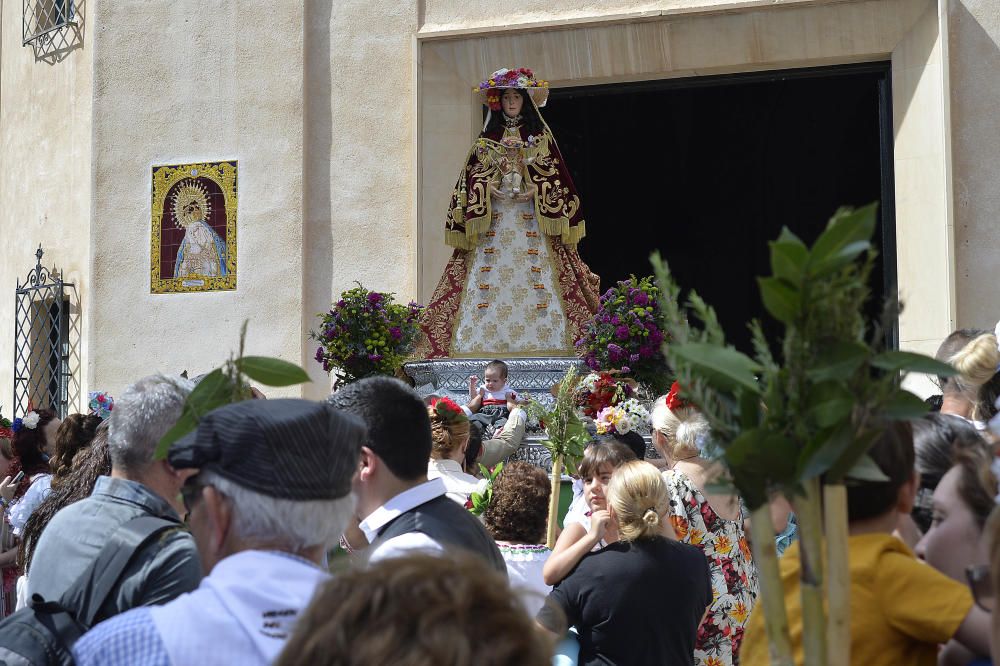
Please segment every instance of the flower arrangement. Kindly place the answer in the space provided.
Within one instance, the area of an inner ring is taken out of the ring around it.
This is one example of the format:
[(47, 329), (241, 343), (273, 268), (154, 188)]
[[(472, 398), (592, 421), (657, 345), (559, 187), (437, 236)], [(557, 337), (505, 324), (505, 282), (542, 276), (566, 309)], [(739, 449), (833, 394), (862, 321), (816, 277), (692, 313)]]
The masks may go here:
[(548, 88), (549, 84), (546, 80), (536, 79), (531, 69), (522, 67), (512, 69), (502, 68), (492, 73), (489, 77), (478, 84), (472, 91), (486, 94), (486, 102), (490, 109), (498, 112), (501, 108), (499, 89), (510, 88), (531, 89)]
[(624, 374), (629, 374), (659, 393), (667, 387), (668, 369), (661, 347), (664, 340), (664, 320), (660, 305), (660, 291), (651, 277), (638, 278), (632, 276), (627, 280), (621, 281), (601, 296), (599, 309), (589, 323), (582, 337), (576, 341), (577, 353), (591, 369), (596, 371), (617, 369)]
[(596, 419), (600, 411), (604, 409), (620, 403), (633, 395), (634, 389), (631, 383), (616, 379), (612, 373), (606, 372), (592, 373), (587, 375), (578, 384), (574, 393), (574, 398), (576, 406), (582, 409), (585, 416)]
[(310, 333), (310, 337), (321, 342), (314, 357), (327, 373), (335, 369), (341, 374), (336, 385), (375, 375), (392, 375), (402, 364), (407, 355), (412, 351), (419, 332), (418, 320), (423, 307), (413, 301), (406, 305), (394, 303), (394, 294), (369, 291), (359, 283), (357, 287), (345, 291), (329, 312), (320, 314), (321, 328)]
[(613, 434), (622, 435), (648, 427), (650, 416), (648, 411), (634, 398), (629, 398), (614, 406), (610, 406), (603, 409), (596, 416), (597, 434)]
[(16, 433), (25, 428), (32, 430), (36, 428), (40, 420), (40, 417), (38, 413), (32, 410), (22, 418), (15, 418), (11, 426), (12, 433)]
[(91, 392), (88, 394), (89, 400), (89, 407), (90, 413), (99, 417), (104, 421), (109, 417), (114, 406), (114, 398), (105, 392)]

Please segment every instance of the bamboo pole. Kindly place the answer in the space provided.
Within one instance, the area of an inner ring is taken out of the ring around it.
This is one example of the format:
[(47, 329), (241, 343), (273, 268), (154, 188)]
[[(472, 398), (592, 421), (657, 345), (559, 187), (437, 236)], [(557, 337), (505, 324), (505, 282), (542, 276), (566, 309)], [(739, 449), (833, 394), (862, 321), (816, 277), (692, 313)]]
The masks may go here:
[(850, 628), (850, 587), (847, 500), (846, 487), (840, 483), (823, 486), (824, 508), (823, 506), (826, 543), (826, 575), (828, 607), (827, 630), (827, 666), (850, 666), (851, 633)]
[(551, 492), (550, 496), (549, 511), (546, 538), (546, 544), (549, 549), (554, 548), (556, 540), (556, 530), (557, 526), (561, 484), (561, 476), (563, 460), (561, 455), (553, 456), (552, 465)]
[(817, 477), (803, 483), (807, 494), (803, 497), (796, 498), (794, 506), (801, 534), (800, 543), (800, 586), (802, 606), (804, 663), (814, 666), (827, 666), (826, 618), (825, 620), (822, 553), (823, 532), (821, 502), (821, 485)]
[(775, 542), (775, 536), (771, 520), (769, 504), (765, 504), (752, 511), (750, 525), (753, 547), (753, 558), (760, 576), (761, 591), (757, 602), (762, 605), (769, 645), (770, 660), (771, 666), (794, 666), (793, 657), (784, 598), (784, 589), (781, 581)]

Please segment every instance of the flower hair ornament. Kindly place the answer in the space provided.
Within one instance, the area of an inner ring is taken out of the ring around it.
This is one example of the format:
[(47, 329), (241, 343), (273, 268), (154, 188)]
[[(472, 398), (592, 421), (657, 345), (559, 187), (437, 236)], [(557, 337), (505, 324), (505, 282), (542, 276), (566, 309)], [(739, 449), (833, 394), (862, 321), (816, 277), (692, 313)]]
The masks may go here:
[(103, 420), (105, 420), (110, 416), (114, 406), (114, 399), (107, 392), (91, 392), (88, 394), (89, 400), (89, 407), (90, 413), (97, 416)]
[(692, 404), (680, 397), (680, 386), (678, 382), (674, 381), (665, 399), (666, 405), (669, 410), (673, 412), (679, 409), (690, 407)]
[(36, 429), (40, 419), (40, 417), (36, 411), (31, 411), (22, 418), (15, 418), (10, 429), (15, 433), (16, 433), (25, 428), (32, 430)]
[(449, 425), (468, 421), (468, 417), (464, 413), (459, 405), (451, 399), (446, 397), (432, 399), (430, 404), (438, 418)]

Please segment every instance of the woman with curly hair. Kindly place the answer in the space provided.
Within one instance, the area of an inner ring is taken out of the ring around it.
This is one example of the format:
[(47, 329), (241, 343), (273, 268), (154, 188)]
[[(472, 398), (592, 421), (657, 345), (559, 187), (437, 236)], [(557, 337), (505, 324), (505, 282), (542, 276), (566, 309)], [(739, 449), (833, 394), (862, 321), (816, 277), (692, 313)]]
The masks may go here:
[(428, 480), (441, 478), (447, 490), (448, 497), (465, 506), (473, 492), (480, 492), (486, 488), (486, 481), (467, 474), (464, 468), (465, 457), (470, 435), (470, 422), (458, 404), (447, 398), (433, 400), (428, 409), (431, 423), (432, 449), (427, 475)]
[(520, 594), (530, 615), (534, 617), (552, 588), (543, 581), (542, 568), (551, 552), (544, 544), (549, 499), (551, 491), (549, 480), (545, 472), (536, 466), (520, 461), (507, 463), (492, 484), (492, 496), (483, 516), (486, 529), (496, 541), (506, 564), (511, 587)]

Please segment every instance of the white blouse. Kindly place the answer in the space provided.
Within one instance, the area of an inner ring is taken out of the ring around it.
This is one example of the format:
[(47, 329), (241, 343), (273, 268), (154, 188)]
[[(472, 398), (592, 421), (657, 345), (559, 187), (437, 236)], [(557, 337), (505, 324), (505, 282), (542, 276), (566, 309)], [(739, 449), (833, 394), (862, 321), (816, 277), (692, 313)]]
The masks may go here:
[(487, 480), (479, 479), (462, 471), (461, 465), (457, 461), (449, 459), (433, 459), (429, 459), (427, 476), (429, 480), (440, 478), (446, 487), (448, 497), (464, 506), (473, 492), (481, 492), (487, 487)]

